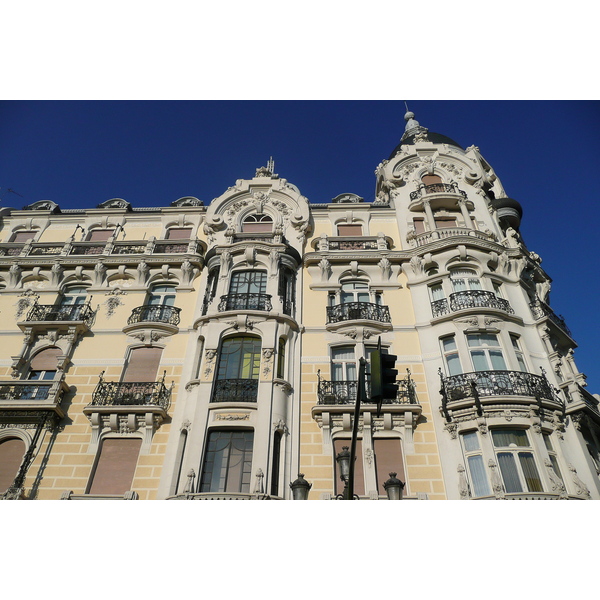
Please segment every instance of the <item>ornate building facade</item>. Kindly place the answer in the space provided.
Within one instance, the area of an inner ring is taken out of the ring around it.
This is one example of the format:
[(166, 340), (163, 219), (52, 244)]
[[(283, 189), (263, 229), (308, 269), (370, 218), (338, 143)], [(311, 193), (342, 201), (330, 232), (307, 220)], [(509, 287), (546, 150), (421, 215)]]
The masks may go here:
[(65, 210), (47, 200), (20, 209), (1, 209), (0, 252), (0, 494), (9, 499), (291, 499), (290, 483), (310, 485), (309, 499), (335, 499), (343, 485), (335, 458), (350, 444), (361, 359), (367, 366), (367, 395), (369, 386), (369, 357), (378, 345), (397, 358), (399, 395), (378, 408), (368, 401), (361, 406), (354, 489), (360, 499), (387, 499), (384, 484), (393, 472), (404, 484), (404, 499), (600, 499), (600, 416), (597, 397), (589, 393), (573, 359), (576, 345), (567, 326), (549, 305), (550, 279), (519, 233), (522, 205), (507, 196), (496, 173), (474, 146), (464, 149), (446, 136), (427, 131), (407, 112), (405, 132), (390, 157), (377, 166), (374, 203), (347, 192), (324, 204), (311, 203), (294, 185), (275, 173), (272, 160), (250, 179), (240, 179), (207, 206), (195, 197), (185, 197), (161, 208), (135, 208), (122, 199), (112, 199), (94, 208)]

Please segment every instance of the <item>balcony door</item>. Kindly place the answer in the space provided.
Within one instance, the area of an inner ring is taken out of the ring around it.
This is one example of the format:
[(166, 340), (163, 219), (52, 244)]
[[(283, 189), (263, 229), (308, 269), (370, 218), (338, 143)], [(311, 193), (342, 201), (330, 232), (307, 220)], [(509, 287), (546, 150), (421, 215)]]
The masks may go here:
[(230, 294), (263, 294), (266, 292), (267, 278), (267, 273), (263, 271), (256, 271), (236, 271), (231, 275)]
[(457, 269), (450, 272), (450, 277), (454, 293), (455, 292), (459, 292), (471, 290), (481, 290), (482, 288), (480, 280), (475, 271), (468, 269)]
[(84, 286), (78, 286), (69, 288), (65, 291), (60, 299), (59, 306), (59, 319), (78, 320), (87, 297), (87, 288)]
[(256, 401), (260, 368), (261, 352), (261, 342), (260, 338), (245, 336), (226, 338), (222, 344), (217, 372), (217, 379), (213, 396), (213, 401), (217, 402), (224, 401), (232, 401), (251, 402)]
[(147, 300), (147, 308), (145, 308), (144, 320), (148, 320), (162, 322), (168, 322), (172, 315), (176, 296), (175, 286), (169, 285), (157, 285), (152, 288)]
[(368, 284), (363, 282), (347, 282), (342, 284), (340, 296), (340, 300), (342, 304), (358, 302), (370, 302), (371, 298)]

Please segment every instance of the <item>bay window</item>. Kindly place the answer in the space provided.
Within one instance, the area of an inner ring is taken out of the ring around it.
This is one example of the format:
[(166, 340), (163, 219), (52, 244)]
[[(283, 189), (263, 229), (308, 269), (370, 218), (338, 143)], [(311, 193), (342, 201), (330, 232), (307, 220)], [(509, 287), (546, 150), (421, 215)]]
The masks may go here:
[(507, 370), (501, 347), (495, 334), (483, 333), (475, 333), (473, 334), (467, 334), (467, 343), (473, 366), (474, 371)]

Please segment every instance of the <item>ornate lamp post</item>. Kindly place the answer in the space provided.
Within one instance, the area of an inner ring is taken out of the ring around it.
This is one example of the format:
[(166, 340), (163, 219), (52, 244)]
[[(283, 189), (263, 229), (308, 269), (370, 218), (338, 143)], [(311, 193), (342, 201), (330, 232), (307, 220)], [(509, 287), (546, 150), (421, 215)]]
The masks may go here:
[(387, 481), (382, 484), (387, 494), (389, 500), (402, 500), (403, 490), (406, 484), (400, 480), (396, 477), (397, 473), (392, 472), (389, 473), (390, 477)]
[(297, 478), (294, 482), (289, 484), (292, 491), (292, 496), (293, 500), (307, 500), (309, 492), (312, 486), (312, 484), (308, 482), (304, 479), (304, 474), (299, 473)]

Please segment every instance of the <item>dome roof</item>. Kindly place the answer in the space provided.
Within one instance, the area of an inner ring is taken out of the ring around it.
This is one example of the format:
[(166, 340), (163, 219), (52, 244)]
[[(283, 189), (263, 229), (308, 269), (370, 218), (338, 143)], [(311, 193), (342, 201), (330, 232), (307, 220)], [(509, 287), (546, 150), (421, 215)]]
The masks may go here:
[(521, 218), (523, 214), (522, 208), (519, 202), (511, 198), (507, 197), (503, 197), (501, 198), (495, 198), (491, 200), (491, 204), (493, 208), (497, 211), (501, 209), (515, 209)]
[(416, 136), (419, 134), (425, 134), (428, 141), (438, 144), (446, 144), (454, 146), (464, 150), (459, 144), (447, 136), (434, 132), (430, 132), (419, 124), (419, 122), (414, 119), (414, 113), (407, 111), (404, 117), (406, 123), (405, 130), (400, 142), (392, 152), (389, 158), (391, 160), (400, 150), (402, 145), (414, 145)]

